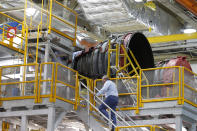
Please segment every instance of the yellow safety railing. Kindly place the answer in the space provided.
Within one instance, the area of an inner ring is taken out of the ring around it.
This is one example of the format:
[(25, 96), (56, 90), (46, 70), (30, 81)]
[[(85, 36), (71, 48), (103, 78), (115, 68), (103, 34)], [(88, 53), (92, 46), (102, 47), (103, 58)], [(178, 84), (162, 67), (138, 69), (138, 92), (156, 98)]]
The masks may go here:
[[(86, 107), (87, 106), (83, 104), (84, 99), (81, 97), (81, 95), (86, 96), (90, 95), (89, 96), (89, 99), (87, 100), (91, 101), (89, 102), (93, 104), (94, 102), (94, 96), (90, 91), (94, 92), (93, 91), (93, 80), (90, 79), (90, 78), (83, 76), (79, 74), (78, 77), (78, 82), (79, 84), (80, 86), (79, 91), (78, 93), (80, 94), (77, 100), (78, 100), (78, 105), (82, 107)], [(93, 109), (93, 108), (90, 104), (90, 108), (89, 108), (91, 112)], [(83, 87), (83, 85), (84, 84), (85, 86), (86, 84), (87, 88)], [(80, 84), (79, 82), (82, 82), (83, 84)]]
[[(114, 51), (115, 55), (115, 62), (113, 66), (115, 66), (117, 69), (116, 75), (120, 72), (122, 72), (124, 75), (129, 77), (131, 74), (134, 75), (139, 76), (139, 71), (141, 68), (138, 62), (137, 61), (137, 60), (133, 54), (131, 50), (128, 49), (128, 52), (126, 49), (123, 45), (116, 44), (115, 48), (112, 48), (111, 42), (109, 39), (108, 50), (108, 66), (107, 75), (110, 77), (111, 72), (110, 72), (112, 65), (110, 64), (111, 62), (111, 56)], [(130, 70), (127, 69), (129, 68)], [(115, 44), (114, 42), (113, 44)], [(130, 57), (129, 55), (130, 53)]]
[(78, 72), (66, 66), (59, 63), (47, 62), (49, 63), (42, 63), (40, 66), (40, 70), (38, 96), (38, 102), (41, 102), (41, 98), (50, 98), (50, 102), (55, 102), (57, 98), (58, 99), (69, 103), (75, 105), (75, 109), (77, 108), (78, 94)]
[[(146, 69), (142, 69), (140, 72), (140, 93), (141, 91), (140, 96), (142, 103), (145, 102), (161, 101), (172, 100), (178, 100), (178, 101), (180, 105), (182, 95), (181, 92), (181, 85), (182, 87), (181, 78), (181, 71), (180, 67), (176, 66), (172, 67), (165, 67)], [(144, 81), (143, 83), (143, 80), (145, 76), (148, 81), (148, 83)], [(143, 73), (144, 75), (141, 74)]]
[[(2, 32), (2, 34), (0, 34), (0, 44), (13, 50), (23, 54), (25, 53), (25, 46), (27, 43), (26, 38), (27, 40), (27, 35), (26, 35), (28, 32), (27, 25), (25, 29), (25, 25), (24, 22), (22, 22), (8, 15), (1, 12), (0, 11), (0, 16), (6, 18), (10, 19), (13, 22), (17, 22), (18, 24), (18, 26), (16, 27), (13, 27), (6, 23), (1, 26), (0, 29)], [(13, 30), (17, 31), (15, 33), (8, 30), (12, 28), (16, 28)], [(21, 26), (22, 26), (22, 30), (19, 30), (18, 27)], [(11, 36), (10, 38), (6, 36)]]
[(1, 100), (4, 101), (9, 100), (28, 99), (35, 99), (35, 103), (37, 100), (37, 91), (38, 83), (37, 85), (38, 77), (38, 65), (34, 63), (33, 64), (19, 65), (4, 66), (0, 67), (0, 84)]
[[(173, 100), (177, 100), (179, 105), (180, 104), (184, 104), (184, 101), (196, 107), (197, 107), (197, 91), (196, 87), (197, 83), (195, 80), (197, 74), (186, 68), (178, 66), (175, 66), (171, 67), (165, 67), (146, 69), (142, 69), (140, 73), (141, 75), (142, 71), (150, 83), (148, 84), (144, 82), (140, 81), (140, 98), (141, 103), (147, 102), (168, 101)], [(142, 80), (144, 76), (140, 75), (140, 80)]]
[(2, 126), (2, 131), (9, 131), (10, 129), (10, 123), (5, 121), (2, 121), (2, 125), (1, 128)]
[(184, 99), (182, 99), (182, 104), (184, 104), (184, 101), (196, 107), (197, 107), (197, 90), (196, 85), (197, 87), (197, 81), (195, 79), (197, 76), (197, 74), (186, 68), (182, 68), (183, 73), (182, 77), (183, 75), (182, 79), (184, 84), (183, 85), (185, 86), (182, 86), (182, 93), (184, 97)]
[[(66, 12), (66, 13), (70, 13), (69, 14), (69, 16), (66, 16), (67, 14), (64, 16), (67, 17), (66, 18), (58, 16), (57, 14), (56, 16), (54, 12), (53, 14), (53, 10), (52, 8), (52, 13), (50, 17), (52, 17), (50, 23), (51, 21), (51, 25), (48, 26), (50, 26), (49, 31), (51, 27), (51, 30), (67, 38), (72, 41), (73, 41), (73, 46), (76, 46), (76, 41), (77, 25), (77, 20), (78, 14), (73, 10), (62, 4), (57, 0), (53, 0), (53, 5), (59, 6), (58, 7)], [(74, 17), (74, 22), (72, 22), (68, 21), (69, 17)], [(64, 26), (65, 27), (58, 27), (57, 24), (60, 25), (62, 23)], [(56, 23), (55, 25), (54, 20), (58, 21), (58, 23)], [(66, 29), (64, 30), (62, 30), (62, 28)]]
[[(60, 35), (69, 39), (73, 44), (73, 46), (76, 46), (76, 42), (77, 24), (77, 18), (78, 14), (73, 10), (69, 8), (57, 0), (45, 0), (47, 1), (42, 0), (42, 2), (40, 6), (34, 4), (32, 0), (30, 1), (26, 0), (25, 7), (24, 19), (25, 23), (28, 23), (30, 29), (37, 29), (35, 28), (39, 25), (37, 24), (40, 23), (40, 30), (47, 29), (48, 29), (48, 33), (52, 33), (50, 32), (52, 31), (59, 34)], [(62, 11), (63, 16), (59, 16), (61, 15), (57, 14), (57, 10), (58, 8), (61, 12)], [(41, 17), (36, 19), (31, 18), (36, 14), (38, 14), (36, 15)], [(27, 16), (29, 11), (35, 12), (33, 13), (35, 14), (29, 14), (29, 16)], [(69, 21), (70, 17), (72, 17), (73, 21)], [(56, 9), (53, 9), (53, 7), (56, 7)]]
[[(140, 100), (139, 93), (140, 89), (139, 84), (140, 78), (135, 76), (131, 77), (127, 77), (115, 78), (110, 78), (110, 80), (114, 81), (118, 89), (119, 95), (119, 101), (118, 106), (120, 110), (136, 110), (136, 113), (139, 113)], [(101, 79), (98, 79), (94, 81), (94, 91), (95, 93), (102, 88), (103, 84)], [(128, 87), (127, 87), (123, 84), (126, 84), (130, 86)], [(94, 102), (94, 105), (98, 104)], [(134, 92), (129, 92), (132, 90)], [(131, 89), (128, 89), (129, 88)]]
[(79, 89), (78, 82), (78, 72), (68, 67), (58, 63), (56, 64), (55, 73), (55, 79), (54, 94), (54, 98), (56, 98), (64, 101), (74, 105), (74, 108), (77, 109), (79, 95), (78, 97), (78, 93)]
[[(84, 82), (87, 86), (94, 94), (91, 93), (89, 95), (89, 101), (96, 106), (98, 106), (94, 99), (94, 95), (103, 87), (103, 83), (101, 83), (101, 79), (93, 80), (81, 75), (76, 71), (70, 68), (59, 63), (47, 62), (49, 63), (41, 63), (40, 66), (36, 63), (22, 65), (18, 65), (4, 66), (0, 67), (0, 102), (5, 101), (11, 100), (30, 99), (35, 99), (36, 103), (42, 102), (42, 98), (49, 98), (50, 102), (55, 102), (57, 99), (73, 104), (75, 109), (79, 106), (85, 107), (79, 103), (83, 100), (81, 99), (78, 93), (83, 94), (83, 90), (79, 86), (80, 82)], [(197, 91), (196, 87), (197, 83), (195, 79), (197, 75), (191, 71), (189, 69), (177, 66), (171, 67), (165, 67), (146, 69), (141, 69), (140, 74), (144, 73), (144, 75), (130, 77), (114, 78), (110, 79), (115, 82), (119, 91), (119, 102), (118, 106), (120, 110), (136, 110), (136, 113), (139, 113), (139, 107), (141, 107), (143, 103), (150, 102), (167, 101), (174, 100), (178, 101), (178, 104), (183, 104), (186, 102), (196, 107), (197, 107)], [(127, 93), (129, 88), (132, 88), (132, 92)], [(148, 82), (142, 81), (145, 77), (147, 78)], [(130, 86), (125, 87), (125, 83)], [(90, 105), (90, 110), (94, 109)], [(136, 102), (135, 104), (132, 102)]]
[(137, 125), (135, 126), (122, 126), (116, 127), (115, 131), (120, 131), (126, 129), (133, 129), (137, 130), (138, 129), (143, 130), (141, 129), (147, 130), (148, 129), (150, 131), (169, 131), (166, 129), (162, 128), (158, 126), (148, 125)]
[(54, 86), (54, 80), (55, 76), (54, 78), (55, 67), (55, 63), (51, 62), (47, 62), (49, 63), (41, 63), (40, 66), (39, 82), (38, 95), (38, 102), (41, 102), (41, 98), (51, 97), (50, 98), (50, 102), (53, 102), (54, 98), (54, 94), (53, 90)]

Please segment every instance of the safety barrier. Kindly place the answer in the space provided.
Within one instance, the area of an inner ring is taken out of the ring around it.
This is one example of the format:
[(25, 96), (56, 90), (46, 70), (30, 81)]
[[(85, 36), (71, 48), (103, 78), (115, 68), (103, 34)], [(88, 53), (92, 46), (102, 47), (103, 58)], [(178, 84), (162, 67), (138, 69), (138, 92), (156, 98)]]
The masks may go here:
[[(150, 102), (165, 101), (175, 100), (178, 101), (178, 104), (184, 104), (184, 101), (197, 107), (197, 92), (196, 88), (197, 82), (196, 84), (195, 78), (196, 74), (186, 68), (178, 66), (174, 66), (172, 67), (164, 67), (148, 69), (142, 69), (140, 73), (140, 101), (142, 103)], [(148, 81), (148, 82), (143, 81), (143, 80), (145, 76)], [(143, 73), (144, 75), (141, 74)]]
[(70, 68), (65, 66), (58, 63), (48, 62), (49, 63), (44, 63), (40, 64), (40, 67), (38, 68), (39, 65), (34, 63), (32, 64), (20, 65), (4, 66), (0, 67), (0, 82), (1, 102), (4, 101), (12, 100), (29, 99), (35, 99), (35, 102), (38, 103), (42, 102), (42, 98), (49, 98), (50, 102), (55, 102), (57, 98), (58, 99), (69, 103), (74, 105), (76, 109), (77, 107), (78, 95), (78, 72)]
[(10, 19), (11, 22), (9, 22), (5, 23), (0, 26), (0, 44), (11, 49), (20, 53), (24, 54), (25, 48), (26, 43), (27, 45), (27, 40), (26, 42), (28, 31), (28, 27), (25, 28), (25, 26), (24, 22), (22, 22), (8, 15), (1, 12), (0, 13), (0, 17), (3, 18)]
[[(54, 102), (58, 99), (69, 103), (74, 105), (75, 109), (77, 109), (77, 106), (85, 106), (80, 103), (82, 99), (81, 99), (79, 95), (79, 91), (82, 94), (86, 92), (83, 88), (79, 90), (79, 81), (84, 81), (91, 91), (95, 93), (102, 87), (101, 79), (93, 80), (78, 74), (78, 72), (68, 67), (58, 63), (49, 62), (47, 63), (43, 63), (39, 65), (35, 63), (22, 65), (18, 65), (4, 66), (0, 67), (0, 82), (1, 102), (3, 101), (25, 99), (35, 99), (35, 102), (38, 103), (42, 101), (42, 98), (50, 98), (50, 102)], [(111, 80), (115, 82), (118, 88), (119, 92), (119, 101), (118, 108), (121, 110), (136, 110), (136, 114), (139, 112), (139, 108), (143, 103), (150, 102), (167, 101), (174, 100), (178, 101), (178, 104), (183, 104), (186, 102), (196, 107), (197, 107), (197, 91), (196, 87), (197, 83), (195, 79), (197, 75), (191, 71), (189, 69), (177, 66), (172, 67), (166, 67), (147, 69), (142, 69), (140, 73), (142, 75), (139, 77), (133, 77), (111, 78)], [(94, 99), (94, 95), (90, 93), (90, 102), (96, 106), (98, 106)], [(144, 77), (148, 80), (143, 81)]]
[[(67, 38), (73, 45), (74, 46), (76, 45), (76, 41), (77, 23), (77, 18), (78, 14), (73, 10), (64, 5), (61, 1), (55, 0), (45, 0), (47, 1), (42, 0), (42, 2), (40, 6), (36, 5), (32, 0), (30, 1), (26, 0), (25, 5), (24, 16), (24, 22), (27, 23), (28, 23), (29, 28), (32, 30), (37, 30), (37, 28), (39, 24), (41, 25), (39, 30), (48, 30), (48, 33), (52, 33), (50, 32), (52, 31), (59, 34), (60, 35)], [(63, 15), (60, 15), (58, 14), (61, 10)], [(54, 6), (56, 9), (55, 11), (54, 7), (53, 9)], [(57, 11), (58, 8), (59, 11)]]
[[(116, 85), (118, 89), (119, 95), (119, 101), (118, 106), (120, 110), (136, 110), (136, 113), (140, 112), (139, 111), (140, 99), (139, 94), (140, 89), (139, 86), (139, 77), (122, 77), (120, 78), (110, 78)], [(98, 79), (94, 81), (94, 91), (95, 93), (98, 92), (99, 89), (101, 89), (103, 84), (101, 79)], [(102, 98), (103, 100), (103, 95)], [(119, 88), (120, 87), (122, 88)], [(96, 106), (96, 103), (95, 104)]]
[(184, 99), (182, 99), (182, 103), (183, 105), (184, 101), (196, 107), (197, 107), (197, 90), (196, 86), (197, 84), (196, 77), (197, 79), (197, 74), (186, 68), (184, 68), (183, 70), (182, 68), (183, 74), (183, 79), (182, 77), (184, 85), (182, 88), (182, 93), (184, 94), (182, 94), (184, 97)]
[(36, 64), (27, 64), (25, 65), (20, 65), (2, 66), (0, 69), (0, 83), (1, 99), (2, 101), (7, 100), (28, 99), (33, 99), (37, 100), (37, 92), (38, 86), (37, 82), (38, 70), (38, 65)]
[(165, 129), (158, 126), (148, 125), (138, 125), (134, 126), (124, 126), (120, 127), (122, 126), (116, 127), (115, 131), (121, 131), (125, 129), (130, 129), (139, 130), (137, 129), (142, 130), (143, 128), (143, 131), (169, 131)]
[(66, 66), (62, 65), (58, 63), (56, 64), (55, 77), (55, 83), (54, 94), (54, 98), (56, 98), (72, 104), (75, 105), (75, 109), (77, 109), (78, 96), (78, 92), (79, 88), (78, 85), (78, 72)]

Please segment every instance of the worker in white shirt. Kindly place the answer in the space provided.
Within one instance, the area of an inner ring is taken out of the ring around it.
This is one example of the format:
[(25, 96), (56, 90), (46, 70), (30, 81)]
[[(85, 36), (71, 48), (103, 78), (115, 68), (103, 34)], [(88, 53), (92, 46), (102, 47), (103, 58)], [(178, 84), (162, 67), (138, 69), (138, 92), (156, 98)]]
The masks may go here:
[[(109, 79), (105, 74), (102, 79), (102, 80), (104, 84), (102, 88), (96, 95), (98, 96), (102, 94), (105, 94), (105, 98), (107, 99), (104, 100), (105, 104), (107, 104), (114, 112), (118, 103), (118, 91), (115, 83), (110, 80)], [(107, 110), (106, 112), (107, 107), (103, 104), (101, 104), (99, 108), (100, 112), (102, 112), (108, 119), (109, 117)], [(112, 111), (111, 113), (111, 118), (114, 124), (115, 126), (116, 124), (116, 117), (114, 113)], [(114, 131), (114, 126), (112, 126), (112, 130), (110, 131)]]

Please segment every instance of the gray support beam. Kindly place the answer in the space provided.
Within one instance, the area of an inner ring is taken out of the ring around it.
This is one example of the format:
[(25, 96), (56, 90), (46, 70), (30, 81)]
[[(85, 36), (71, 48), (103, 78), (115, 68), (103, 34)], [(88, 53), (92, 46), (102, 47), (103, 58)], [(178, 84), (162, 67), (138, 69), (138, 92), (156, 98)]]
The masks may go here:
[(55, 119), (55, 108), (51, 106), (52, 107), (48, 107), (49, 110), (48, 115), (47, 127), (47, 131), (54, 131), (55, 123), (54, 125)]
[(55, 62), (61, 63), (61, 62), (59, 59), (58, 60), (56, 55), (51, 48), (50, 46), (50, 53), (55, 60)]
[(196, 131), (197, 127), (196, 129), (196, 123), (192, 123), (191, 128), (190, 126), (189, 131)]
[(3, 117), (12, 117), (19, 116), (28, 115), (26, 116), (31, 115), (44, 115), (48, 114), (48, 109), (41, 109), (37, 110), (33, 110), (23, 111), (18, 111), (4, 112), (0, 112), (0, 118)]
[(56, 121), (55, 122), (55, 128), (54, 126), (55, 130), (57, 128), (59, 124), (65, 116), (66, 114), (66, 112), (62, 112), (58, 117)]
[[(45, 64), (47, 62), (49, 62), (49, 54), (50, 46), (51, 45), (47, 44), (45, 46), (45, 55), (44, 60)], [(49, 66), (50, 65), (46, 64), (44, 66), (44, 75), (43, 79), (46, 80), (48, 79), (48, 76), (49, 72), (48, 74)], [(43, 82), (43, 85), (42, 94), (46, 94), (47, 92), (47, 82)]]
[[(169, 124), (174, 124), (175, 122), (175, 118), (168, 118), (164, 119), (159, 119), (145, 120), (135, 120), (135, 123), (137, 123), (137, 125), (154, 125)], [(130, 124), (133, 124), (133, 122), (130, 122)]]
[(175, 118), (176, 131), (182, 131), (182, 124), (183, 126), (182, 121), (182, 116), (181, 115), (177, 115)]
[(23, 115), (21, 121), (21, 131), (27, 131), (27, 124), (28, 124), (27, 120), (27, 116), (25, 115)]

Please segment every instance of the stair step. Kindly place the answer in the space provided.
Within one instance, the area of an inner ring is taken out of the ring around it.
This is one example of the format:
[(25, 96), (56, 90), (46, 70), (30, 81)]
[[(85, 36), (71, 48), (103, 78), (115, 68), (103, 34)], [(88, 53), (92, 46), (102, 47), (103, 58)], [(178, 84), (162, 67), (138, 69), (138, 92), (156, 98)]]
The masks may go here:
[(103, 116), (100, 116), (92, 112), (89, 114), (92, 115), (95, 119), (97, 121), (102, 124), (103, 127), (108, 128), (109, 128), (108, 125), (107, 121), (103, 120), (105, 119), (101, 117)]

